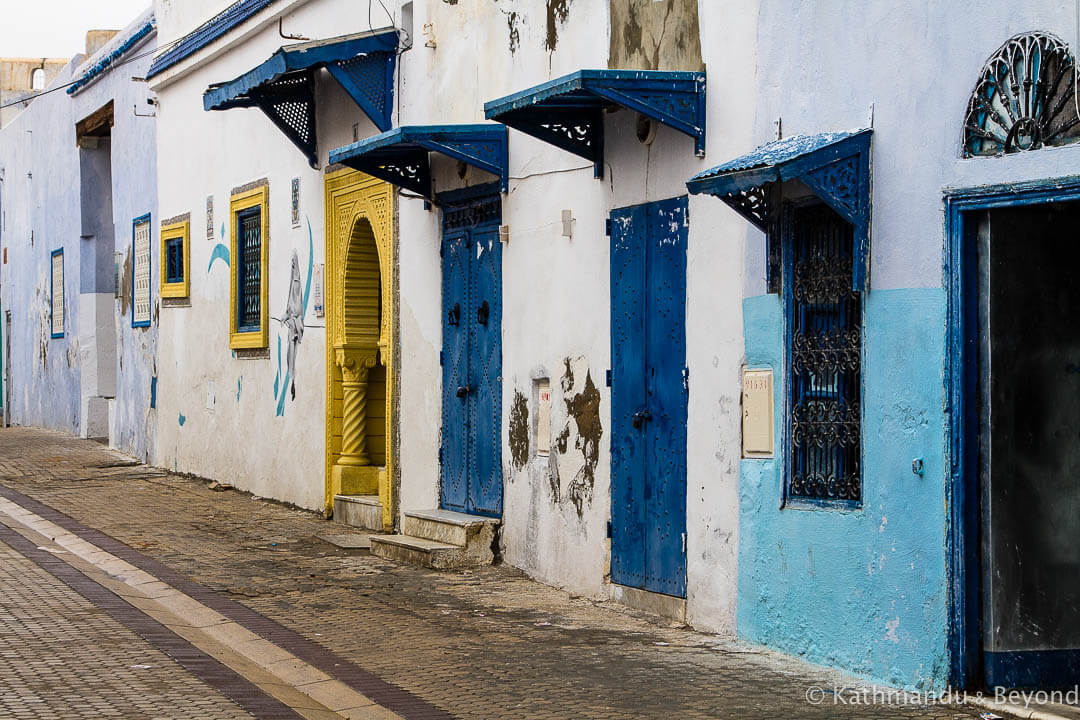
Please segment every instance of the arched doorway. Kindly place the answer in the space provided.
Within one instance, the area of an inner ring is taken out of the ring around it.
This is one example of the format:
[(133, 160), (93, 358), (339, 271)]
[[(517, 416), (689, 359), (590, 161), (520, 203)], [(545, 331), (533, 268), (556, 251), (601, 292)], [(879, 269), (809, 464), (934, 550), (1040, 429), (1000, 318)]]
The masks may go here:
[(385, 354), (379, 351), (387, 346), (382, 319), (382, 278), (378, 249), (371, 224), (366, 217), (359, 217), (354, 221), (341, 274), (340, 316), (343, 320), (344, 334), (334, 345), (336, 364), (341, 375), (342, 397), (341, 450), (334, 468), (335, 486), (342, 495), (378, 495), (379, 472), (385, 473), (385, 398)]
[(327, 509), (342, 513), (344, 521), (372, 529), (392, 529), (393, 523), (392, 473), (393, 469), (393, 305), (391, 296), (393, 261), (391, 198), (390, 186), (355, 171), (344, 171), (327, 177), (326, 307), (327, 311)]

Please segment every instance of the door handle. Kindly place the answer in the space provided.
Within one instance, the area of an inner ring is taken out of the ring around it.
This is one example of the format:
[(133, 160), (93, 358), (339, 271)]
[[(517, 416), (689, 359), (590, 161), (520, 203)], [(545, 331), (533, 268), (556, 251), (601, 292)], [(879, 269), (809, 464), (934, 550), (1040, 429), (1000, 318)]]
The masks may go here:
[(643, 423), (652, 419), (651, 413), (647, 411), (639, 411), (633, 414), (632, 424), (634, 428), (642, 428)]
[(459, 398), (463, 398), (472, 390), (468, 384), (463, 386), (458, 386), (456, 392), (456, 396)]

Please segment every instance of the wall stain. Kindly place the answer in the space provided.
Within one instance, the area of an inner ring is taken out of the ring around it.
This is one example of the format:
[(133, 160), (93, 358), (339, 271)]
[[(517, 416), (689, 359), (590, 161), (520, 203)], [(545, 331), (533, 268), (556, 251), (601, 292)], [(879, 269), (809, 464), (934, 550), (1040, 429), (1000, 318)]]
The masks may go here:
[(510, 51), (513, 56), (520, 45), (520, 33), (517, 25), (519, 18), (517, 11), (503, 11), (507, 18), (509, 38), (508, 45)]
[(556, 439), (556, 448), (560, 454), (565, 454), (567, 450), (569, 434), (569, 425), (565, 426)]
[(549, 484), (552, 494), (552, 502), (556, 505), (561, 502), (561, 487), (558, 463), (553, 457), (548, 457), (548, 476)]
[(572, 396), (568, 395), (574, 384), (570, 361), (567, 357), (566, 362), (566, 371), (562, 379), (562, 386), (567, 394), (564, 398), (568, 419), (567, 423), (557, 440), (557, 447), (561, 455), (569, 451), (568, 442), (570, 420), (574, 422), (577, 428), (577, 437), (573, 446), (581, 451), (584, 462), (575, 474), (569, 485), (567, 495), (576, 508), (579, 517), (582, 517), (585, 504), (591, 502), (596, 469), (599, 458), (600, 441), (603, 433), (600, 418), (600, 394), (591, 377), (591, 372), (587, 371), (583, 391)]
[(510, 414), (509, 425), (509, 443), (511, 454), (511, 465), (520, 470), (527, 463), (529, 455), (529, 412), (526, 397), (520, 390), (515, 389), (515, 394)]
[(130, 254), (125, 253), (125, 256), (122, 273), (122, 280), (121, 305), (122, 315), (127, 316), (132, 299), (132, 268)]
[(570, 6), (572, 0), (546, 0), (546, 15), (547, 29), (545, 41), (545, 49), (551, 53), (556, 49), (558, 38), (558, 26), (566, 23), (568, 19)]

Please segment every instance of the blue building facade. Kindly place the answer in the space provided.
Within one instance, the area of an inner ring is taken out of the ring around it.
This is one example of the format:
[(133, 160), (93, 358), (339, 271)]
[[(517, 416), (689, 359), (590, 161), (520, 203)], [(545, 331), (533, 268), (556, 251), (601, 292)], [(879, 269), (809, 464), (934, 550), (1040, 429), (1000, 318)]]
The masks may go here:
[(5, 371), (8, 423), (42, 426), (109, 441), (114, 447), (148, 460), (154, 419), (151, 407), (156, 358), (153, 303), (157, 301), (156, 184), (154, 113), (145, 84), (131, 80), (145, 74), (157, 44), (153, 12), (147, 11), (90, 56), (77, 55), (39, 98), (0, 131), (1, 192), (5, 218), (0, 243), (5, 251), (0, 279), (4, 309)]

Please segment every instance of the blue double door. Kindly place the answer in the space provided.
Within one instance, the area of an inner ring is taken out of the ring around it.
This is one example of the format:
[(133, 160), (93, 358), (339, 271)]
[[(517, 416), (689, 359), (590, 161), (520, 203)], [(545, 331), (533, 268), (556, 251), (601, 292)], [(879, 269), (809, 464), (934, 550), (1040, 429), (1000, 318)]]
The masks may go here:
[(614, 583), (675, 596), (686, 597), (686, 438), (688, 375), (685, 363), (686, 260), (688, 216), (686, 196), (618, 209), (611, 213), (610, 234), (612, 377), (612, 523), (611, 578)]
[(501, 245), (498, 236), (500, 198), (496, 195), (445, 207), (442, 244), (442, 423), (440, 452), (441, 508), (479, 515), (498, 517), (502, 513), (501, 417)]

